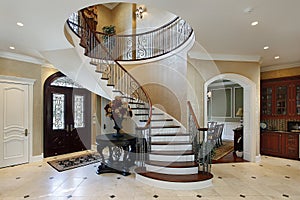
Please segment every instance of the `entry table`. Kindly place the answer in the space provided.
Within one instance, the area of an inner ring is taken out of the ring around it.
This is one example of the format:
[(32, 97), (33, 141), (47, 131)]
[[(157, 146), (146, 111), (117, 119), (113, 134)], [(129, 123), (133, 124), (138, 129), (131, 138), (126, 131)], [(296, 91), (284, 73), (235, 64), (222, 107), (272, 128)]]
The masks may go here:
[[(135, 160), (136, 144), (137, 138), (131, 135), (127, 134), (122, 134), (122, 137), (114, 137), (113, 134), (103, 134), (96, 137), (97, 150), (100, 154), (101, 158), (101, 163), (98, 168), (97, 174), (108, 173), (117, 173), (121, 174), (125, 176), (130, 175), (129, 168), (134, 165)], [(103, 154), (103, 150), (108, 147), (109, 154), (106, 160)]]

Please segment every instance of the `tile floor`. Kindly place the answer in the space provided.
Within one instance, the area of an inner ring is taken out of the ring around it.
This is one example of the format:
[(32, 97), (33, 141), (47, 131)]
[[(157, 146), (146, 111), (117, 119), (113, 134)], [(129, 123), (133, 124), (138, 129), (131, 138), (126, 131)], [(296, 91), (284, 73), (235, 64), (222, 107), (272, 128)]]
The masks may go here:
[(42, 162), (27, 164), (0, 169), (0, 200), (31, 199), (59, 200), (63, 199), (78, 200), (116, 200), (120, 199), (125, 200), (178, 200), (209, 199), (216, 200), (253, 199), (257, 200), (266, 199), (289, 199), (300, 200), (300, 161), (283, 159), (263, 156), (261, 163), (249, 163), (249, 162), (229, 164), (213, 164), (212, 171), (214, 175), (213, 186), (205, 189), (188, 191), (172, 190), (168, 190), (152, 187), (136, 181), (134, 173), (126, 177), (116, 174), (106, 174), (96, 175), (97, 163), (63, 172), (58, 172), (47, 164), (46, 160)]

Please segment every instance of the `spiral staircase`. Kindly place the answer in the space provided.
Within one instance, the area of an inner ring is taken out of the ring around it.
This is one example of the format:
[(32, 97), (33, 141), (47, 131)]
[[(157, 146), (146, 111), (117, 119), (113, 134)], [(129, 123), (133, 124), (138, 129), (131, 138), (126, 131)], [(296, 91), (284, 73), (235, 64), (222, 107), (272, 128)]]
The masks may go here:
[[(212, 185), (212, 175), (210, 172), (210, 163), (211, 165), (209, 142), (206, 138), (206, 129), (200, 128), (195, 117), (191, 104), (188, 102), (189, 114), (189, 124), (187, 129), (171, 116), (159, 109), (152, 106), (151, 99), (145, 90), (139, 83), (120, 63), (120, 61), (135, 61), (144, 60), (162, 57), (184, 45), (191, 38), (193, 31), (191, 27), (182, 19), (177, 17), (169, 23), (154, 30), (140, 34), (130, 35), (109, 35), (91, 30), (85, 18), (80, 11), (71, 16), (68, 21), (69, 28), (78, 36), (79, 42), (74, 46), (80, 46), (85, 56), (90, 58), (90, 67), (96, 69), (94, 73), (101, 74), (101, 81), (105, 81), (107, 87), (111, 88), (111, 98), (116, 95), (120, 96), (131, 105), (134, 115), (134, 119), (136, 123), (136, 133), (139, 139), (138, 146), (139, 146), (135, 171), (136, 173), (136, 179), (144, 183), (162, 188), (187, 190), (192, 189), (199, 189)], [(123, 44), (131, 44), (130, 46)]]

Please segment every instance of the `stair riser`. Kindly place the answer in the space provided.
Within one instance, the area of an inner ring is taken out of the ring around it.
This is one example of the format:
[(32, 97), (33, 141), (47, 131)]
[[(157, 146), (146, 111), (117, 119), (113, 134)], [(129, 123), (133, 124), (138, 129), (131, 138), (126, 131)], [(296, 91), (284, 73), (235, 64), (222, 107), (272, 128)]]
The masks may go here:
[(174, 142), (189, 142), (189, 136), (153, 136), (152, 138), (151, 136), (151, 141), (154, 142), (171, 142), (169, 141)]
[(172, 133), (176, 133), (180, 132), (180, 128), (158, 128), (156, 129), (152, 128), (151, 130), (152, 134), (165, 134), (163, 133), (167, 134)]
[(182, 175), (185, 174), (197, 174), (198, 172), (198, 167), (181, 168), (175, 168), (161, 167), (157, 166), (149, 165), (146, 164), (146, 170), (149, 171), (164, 174)]
[(158, 151), (183, 151), (192, 150), (192, 145), (151, 145), (151, 150)]
[[(175, 125), (174, 122), (175, 121), (152, 121), (151, 124), (151, 126), (166, 126)], [(144, 125), (147, 124), (145, 122), (141, 122), (143, 126)]]
[(190, 161), (194, 161), (194, 155), (182, 155), (174, 156), (164, 155), (160, 155), (150, 154), (149, 157), (150, 160), (154, 161), (158, 161), (175, 162), (179, 162)]

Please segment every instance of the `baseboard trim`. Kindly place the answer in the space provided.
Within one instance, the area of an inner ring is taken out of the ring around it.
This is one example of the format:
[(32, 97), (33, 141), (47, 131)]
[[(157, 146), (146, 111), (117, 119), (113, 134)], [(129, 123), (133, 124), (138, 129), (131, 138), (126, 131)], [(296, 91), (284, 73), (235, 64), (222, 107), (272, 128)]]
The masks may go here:
[(261, 155), (259, 153), (259, 155), (255, 157), (255, 162), (257, 163), (261, 161)]
[(39, 154), (41, 155), (33, 156), (32, 155), (29, 162), (31, 163), (35, 162), (39, 162), (43, 161), (44, 155), (43, 157), (43, 153)]

